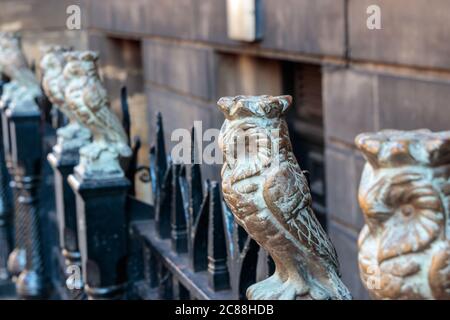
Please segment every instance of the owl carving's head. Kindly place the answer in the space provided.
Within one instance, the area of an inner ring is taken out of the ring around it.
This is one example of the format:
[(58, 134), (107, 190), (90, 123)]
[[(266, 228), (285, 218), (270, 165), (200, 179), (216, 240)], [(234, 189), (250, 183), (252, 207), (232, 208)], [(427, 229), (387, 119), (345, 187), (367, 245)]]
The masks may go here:
[(18, 34), (9, 32), (0, 32), (0, 72), (12, 79), (16, 77), (17, 70), (27, 68), (27, 62), (23, 53), (21, 45), (21, 40)]
[(84, 124), (89, 127), (89, 123), (95, 118), (92, 112), (96, 112), (100, 108), (109, 103), (106, 91), (101, 84), (99, 76), (97, 63), (98, 59), (98, 53), (91, 51), (71, 51), (64, 55), (66, 63), (63, 73), (66, 82), (65, 99), (68, 107), (75, 112)]
[(62, 74), (66, 61), (65, 54), (69, 52), (71, 48), (67, 47), (54, 45), (53, 46), (49, 46), (42, 49), (42, 57), (40, 63), (40, 67), (44, 75), (44, 76), (48, 74), (53, 74), (57, 75)]
[(411, 131), (385, 130), (375, 133), (364, 133), (359, 135), (355, 140), (356, 145), (362, 152), (367, 161), (371, 164), (373, 168), (391, 168), (407, 166), (420, 166), (422, 165), (434, 167), (441, 165), (450, 163), (450, 131), (434, 133), (426, 129)]
[(247, 96), (225, 97), (221, 98), (218, 102), (218, 106), (223, 113), (226, 119), (231, 120), (236, 120), (246, 118), (255, 118), (276, 119), (281, 117), (291, 105), (292, 101), (292, 96), (269, 96), (265, 95), (263, 96)]
[(359, 135), (356, 139), (356, 144), (368, 162), (364, 169), (359, 190), (359, 201), (371, 236), (378, 241), (376, 254), (379, 263), (388, 259), (424, 250), (429, 247), (432, 242), (440, 238), (447, 238), (450, 230), (446, 230), (446, 222), (449, 218), (450, 198), (450, 132), (442, 132), (434, 133), (428, 130), (402, 131), (387, 130), (376, 133), (367, 133)]
[(64, 54), (65, 59), (66, 63), (64, 70), (64, 76), (67, 82), (68, 81), (74, 80), (86, 77), (98, 77), (97, 63), (99, 56), (98, 52), (90, 51), (72, 51)]

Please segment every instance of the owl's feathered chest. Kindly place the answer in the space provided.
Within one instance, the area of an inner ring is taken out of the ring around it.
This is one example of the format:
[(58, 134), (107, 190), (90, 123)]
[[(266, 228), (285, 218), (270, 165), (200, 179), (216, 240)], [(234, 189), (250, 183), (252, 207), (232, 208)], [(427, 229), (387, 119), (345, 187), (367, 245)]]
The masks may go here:
[(51, 102), (55, 104), (60, 105), (64, 103), (64, 92), (63, 85), (64, 79), (61, 74), (57, 74), (59, 75), (46, 76), (43, 80), (43, 88)]

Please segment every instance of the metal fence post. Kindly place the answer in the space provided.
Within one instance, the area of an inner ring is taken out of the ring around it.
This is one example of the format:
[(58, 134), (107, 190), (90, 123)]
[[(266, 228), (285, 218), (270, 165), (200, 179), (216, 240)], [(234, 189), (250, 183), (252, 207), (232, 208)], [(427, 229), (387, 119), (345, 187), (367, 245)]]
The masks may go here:
[[(82, 51), (68, 53), (64, 73), (67, 84), (65, 92), (65, 100), (70, 109), (77, 115), (79, 121), (91, 131), (93, 138), (92, 142), (80, 149), (80, 162), (74, 169), (74, 173), (68, 177), (68, 181), (76, 196), (79, 245), (81, 256), (85, 291), (89, 299), (121, 299), (125, 297), (127, 285), (128, 233), (128, 219), (126, 211), (126, 201), (130, 183), (126, 177), (123, 168), (132, 155), (132, 151), (128, 144), (128, 138), (120, 122), (109, 108), (109, 102), (106, 96), (106, 92), (99, 78), (97, 66), (98, 54), (90, 51)], [(89, 83), (89, 87), (102, 97), (89, 101), (90, 95), (85, 96), (85, 88), (79, 83)], [(79, 95), (83, 96), (82, 103), (80, 103)]]
[(2, 139), (3, 153), (5, 160), (5, 164), (10, 177), (9, 182), (9, 186), (13, 194), (13, 206), (14, 213), (13, 217), (14, 235), (14, 248), (9, 255), (7, 263), (8, 270), (11, 276), (16, 277), (25, 269), (26, 260), (25, 249), (24, 214), (18, 210), (18, 192), (16, 188), (16, 184), (13, 178), (14, 176), (14, 168), (12, 162), (11, 143), (11, 139), (9, 121), (6, 112), (9, 106), (10, 101), (3, 96), (1, 103), (1, 109)]
[(25, 233), (26, 268), (20, 274), (16, 284), (19, 296), (26, 298), (43, 298), (46, 294), (46, 281), (44, 271), (44, 261), (42, 249), (41, 228), (40, 214), (38, 208), (38, 191), (41, 167), (42, 145), (41, 128), (40, 124), (41, 116), (38, 106), (32, 101), (21, 101), (7, 109), (6, 114), (9, 121), (11, 138), (10, 137), (14, 178), (17, 192), (17, 199), (16, 214), (22, 218), (23, 225), (16, 229), (16, 233)]
[[(27, 237), (31, 234), (39, 238), (36, 225), (28, 226), (29, 222), (40, 224), (35, 204), (36, 200), (35, 193), (39, 165), (35, 163), (28, 165), (35, 160), (28, 157), (40, 156), (39, 120), (40, 116), (36, 101), (42, 97), (42, 90), (33, 72), (29, 67), (21, 46), (21, 39), (16, 33), (0, 32), (1, 45), (8, 49), (0, 52), (0, 58), (3, 75), (10, 81), (3, 86), (1, 104), (3, 143), (6, 165), (12, 177), (11, 186), (13, 190), (15, 211), (14, 216), (15, 248), (8, 258), (8, 268), (12, 276), (16, 277), (20, 274), (31, 275), (33, 271), (38, 271), (32, 281), (30, 277), (21, 279), (29, 281), (28, 285), (21, 281), (24, 295), (38, 296), (42, 293), (38, 284), (41, 280), (39, 275), (40, 271), (39, 263), (33, 262), (26, 262), (27, 258), (32, 257), (34, 253), (29, 252), (25, 255), (26, 247), (40, 248), (40, 241), (32, 245)], [(22, 273), (27, 266), (29, 273)], [(33, 150), (25, 150), (25, 145)]]
[(3, 152), (0, 151), (0, 281), (7, 280), (9, 276), (7, 265), (8, 257), (10, 253), (11, 243), (11, 234), (10, 229), (11, 225), (10, 221), (12, 211), (12, 207), (10, 199), (9, 180), (8, 174), (5, 165), (4, 157), (3, 156)]
[[(13, 212), (13, 206), (11, 196), (11, 192), (9, 184), (10, 178), (6, 166), (3, 144), (0, 141), (0, 281), (6, 280), (10, 277), (7, 268), (7, 262), (10, 252), (12, 244), (11, 238), (12, 234), (11, 229), (11, 216)], [(4, 84), (3, 79), (0, 79), (0, 96), (1, 98), (3, 85)]]
[(127, 179), (121, 178), (110, 180), (86, 180), (74, 171), (74, 175), (69, 175), (69, 183), (76, 195), (80, 253), (82, 257), (82, 267), (86, 293), (90, 299), (122, 299), (125, 293), (127, 265), (127, 222), (124, 208), (127, 194), (130, 184)]

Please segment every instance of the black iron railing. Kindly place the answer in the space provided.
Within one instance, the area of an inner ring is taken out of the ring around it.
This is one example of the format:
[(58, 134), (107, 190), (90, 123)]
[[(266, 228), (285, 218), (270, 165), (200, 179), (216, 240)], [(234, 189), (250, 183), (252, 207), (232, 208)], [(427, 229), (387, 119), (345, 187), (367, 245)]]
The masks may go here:
[(154, 207), (148, 206), (150, 218), (132, 222), (132, 231), (141, 238), (142, 259), (144, 268), (142, 280), (135, 283), (142, 298), (177, 299), (244, 299), (247, 287), (257, 281), (258, 278), (264, 278), (273, 271), (273, 264), (271, 260), (234, 220), (232, 215), (222, 199), (219, 183), (215, 181), (203, 181), (199, 164), (194, 163), (197, 148), (194, 129), (192, 131), (191, 164), (177, 164), (166, 154), (162, 115), (157, 115), (156, 144), (150, 149), (150, 172), (152, 189), (154, 197)]
[[(23, 238), (23, 247), (27, 263), (24, 267), (43, 275), (45, 286), (38, 296), (56, 299), (114, 298), (139, 299), (244, 299), (247, 287), (273, 271), (273, 265), (270, 259), (235, 221), (222, 199), (219, 182), (202, 179), (200, 164), (195, 164), (195, 155), (199, 152), (195, 137), (196, 132), (192, 129), (192, 164), (176, 163), (166, 152), (162, 115), (157, 114), (156, 142), (149, 152), (149, 166), (139, 166), (137, 154), (141, 147), (140, 138), (130, 138), (130, 120), (126, 88), (122, 88), (121, 96), (124, 127), (132, 144), (133, 154), (129, 161), (126, 176), (131, 183), (122, 215), (128, 230), (121, 246), (125, 252), (126, 278), (121, 280), (117, 288), (107, 287), (108, 294), (91, 290), (87, 295), (73, 284), (84, 284), (84, 277), (107, 277), (97, 270), (95, 275), (75, 255), (83, 255), (83, 249), (67, 244), (69, 234), (78, 242), (77, 227), (74, 223), (80, 217), (73, 192), (65, 182), (77, 163), (72, 163), (61, 171), (53, 165), (53, 172), (41, 154), (50, 153), (56, 128), (51, 128), (47, 117), (35, 115), (17, 119), (10, 116), (6, 109), (2, 110), (4, 150), (0, 159), (1, 214), (0, 239), (6, 252), (0, 252), (0, 270), (5, 270), (5, 257), (15, 245), (11, 239), (12, 201), (15, 201), (16, 239)], [(135, 179), (139, 179), (152, 190), (153, 205), (135, 199)], [(105, 244), (95, 244), (96, 259), (101, 259), (103, 249), (105, 257), (114, 249)], [(13, 178), (10, 183), (15, 189), (16, 197), (10, 197), (8, 169)], [(89, 247), (89, 241), (95, 241), (86, 233), (83, 237), (83, 248)], [(89, 225), (97, 225), (107, 232), (103, 223), (90, 220)], [(77, 265), (84, 271), (84, 276), (75, 274)], [(33, 298), (28, 293), (19, 292), (21, 298)], [(61, 195), (56, 201), (62, 202), (55, 206), (54, 194)], [(41, 109), (41, 114), (49, 115), (46, 107)], [(47, 192), (52, 186), (56, 192)], [(81, 277), (78, 282), (73, 279), (77, 276)], [(97, 219), (95, 215), (88, 219)]]

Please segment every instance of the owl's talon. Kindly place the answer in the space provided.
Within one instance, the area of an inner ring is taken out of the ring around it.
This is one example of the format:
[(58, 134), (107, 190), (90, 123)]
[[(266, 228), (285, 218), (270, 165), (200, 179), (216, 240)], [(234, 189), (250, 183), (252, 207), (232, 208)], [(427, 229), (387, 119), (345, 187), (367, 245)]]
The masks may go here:
[(255, 284), (248, 288), (247, 293), (247, 297), (252, 300), (294, 300), (298, 297), (303, 297), (309, 293), (309, 288), (307, 284), (301, 279), (295, 279), (291, 278), (283, 282), (278, 275), (274, 274), (273, 276), (265, 280)]
[(247, 295), (248, 299), (253, 300), (275, 300), (281, 294), (280, 289), (282, 288), (283, 282), (276, 272), (275, 274), (268, 278), (251, 286), (247, 290)]
[(304, 280), (300, 275), (296, 275), (288, 278), (284, 283), (281, 289), (281, 293), (278, 298), (278, 300), (294, 300), (297, 298), (306, 296), (310, 291), (309, 287)]

